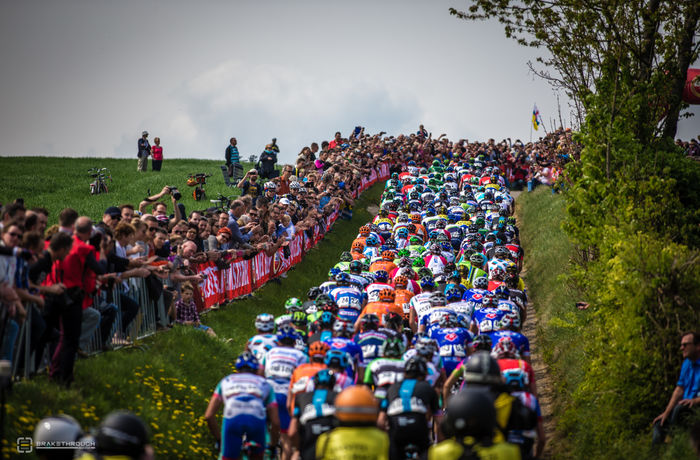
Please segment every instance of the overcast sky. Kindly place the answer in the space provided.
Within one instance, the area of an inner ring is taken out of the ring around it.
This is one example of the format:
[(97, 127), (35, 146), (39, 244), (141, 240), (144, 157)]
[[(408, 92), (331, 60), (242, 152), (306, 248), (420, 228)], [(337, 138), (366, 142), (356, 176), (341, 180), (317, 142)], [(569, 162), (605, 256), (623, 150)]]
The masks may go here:
[[(444, 131), (453, 139), (521, 138), (529, 141), (532, 106), (537, 103), (547, 128), (558, 117), (556, 96), (547, 84), (530, 74), (526, 65), (536, 54), (505, 38), (499, 24), (463, 22), (448, 15), (449, 6), (464, 8), (463, 0), (315, 1), (248, 1), (24, 0), (0, 2), (0, 155), (36, 155), (122, 157), (136, 158), (136, 141), (144, 129), (161, 138), (165, 157), (221, 158), (230, 137), (237, 137), (242, 155), (259, 154), (272, 137), (277, 137), (284, 161), (292, 161), (303, 146), (332, 137), (336, 129), (346, 134), (358, 123), (372, 133), (382, 130), (395, 134), (415, 131), (421, 122), (436, 136)], [(679, 137), (687, 138), (700, 132), (700, 119), (682, 122)], [(570, 112), (562, 98), (562, 114), (567, 124)]]

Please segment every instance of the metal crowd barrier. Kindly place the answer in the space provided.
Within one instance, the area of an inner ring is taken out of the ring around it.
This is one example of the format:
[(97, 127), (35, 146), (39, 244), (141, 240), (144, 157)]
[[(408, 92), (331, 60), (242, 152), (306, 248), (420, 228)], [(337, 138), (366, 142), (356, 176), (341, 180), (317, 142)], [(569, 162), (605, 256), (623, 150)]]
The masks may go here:
[[(167, 326), (170, 322), (165, 306), (163, 295), (154, 303), (149, 297), (144, 278), (131, 278), (127, 280), (128, 289), (121, 285), (115, 285), (112, 291), (112, 302), (107, 301), (107, 291), (98, 291), (93, 297), (93, 308), (109, 303), (116, 305), (117, 311), (109, 336), (108, 342), (115, 350), (155, 334), (158, 329), (158, 325)], [(50, 365), (49, 346), (44, 347), (44, 355), (36, 367), (35, 351), (31, 350), (32, 330), (34, 304), (26, 304), (27, 316), (20, 328), (13, 351), (12, 372), (12, 379), (28, 379), (31, 375), (41, 372)], [(125, 336), (122, 335), (122, 311), (121, 298), (123, 294), (133, 299), (139, 306), (138, 312), (130, 324)], [(86, 345), (82, 350), (89, 355), (95, 355), (102, 352), (101, 328), (99, 322)], [(20, 368), (22, 356), (24, 365)], [(158, 323), (156, 318), (161, 319)]]

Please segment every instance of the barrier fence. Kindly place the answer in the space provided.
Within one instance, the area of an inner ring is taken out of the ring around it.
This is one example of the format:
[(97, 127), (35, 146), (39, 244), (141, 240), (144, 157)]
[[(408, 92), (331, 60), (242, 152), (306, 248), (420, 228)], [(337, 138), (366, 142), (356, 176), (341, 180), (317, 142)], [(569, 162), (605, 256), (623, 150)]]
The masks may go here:
[[(83, 327), (90, 325), (81, 335), (81, 350), (89, 355), (102, 352), (102, 321), (113, 321), (106, 342), (112, 348), (118, 348), (157, 333), (158, 326), (167, 326), (170, 321), (162, 294), (156, 299), (151, 298), (144, 278), (131, 278), (123, 285), (117, 285), (109, 290), (99, 290), (93, 296), (93, 304), (90, 310), (84, 309)], [(284, 258), (284, 251), (281, 247), (272, 257), (260, 252), (251, 259), (235, 259), (226, 269), (221, 269), (211, 262), (197, 266), (198, 272), (207, 274), (206, 278), (199, 286), (203, 299), (203, 310), (250, 294), (272, 279), (279, 277), (301, 261), (304, 255), (319, 242), (340, 216), (337, 210), (317, 223), (312, 230), (297, 232), (289, 243), (289, 257)], [(13, 351), (12, 378), (27, 378), (47, 367), (50, 362), (50, 347), (46, 347), (40, 359), (36, 359), (35, 352), (32, 348), (32, 336), (33, 316), (40, 310), (33, 304), (27, 304), (27, 316), (20, 328)], [(382, 164), (378, 170), (372, 170), (368, 176), (362, 178), (360, 186), (353, 193), (354, 198), (380, 180), (386, 180), (389, 176), (389, 164)], [(138, 304), (138, 310), (126, 331), (123, 331), (124, 302), (130, 300)]]

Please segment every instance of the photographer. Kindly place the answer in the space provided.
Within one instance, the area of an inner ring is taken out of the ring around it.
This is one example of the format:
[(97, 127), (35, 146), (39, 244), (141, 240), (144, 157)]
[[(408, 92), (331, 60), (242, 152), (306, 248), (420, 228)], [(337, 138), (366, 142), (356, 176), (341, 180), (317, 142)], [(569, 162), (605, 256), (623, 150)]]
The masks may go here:
[[(147, 207), (153, 205), (153, 216), (160, 220), (168, 223), (169, 228), (171, 228), (179, 221), (183, 218), (180, 207), (177, 202), (182, 196), (176, 187), (165, 186), (158, 194), (148, 197), (141, 202), (140, 203), (138, 209), (140, 214), (145, 214)], [(174, 218), (168, 218), (167, 209), (167, 205), (163, 202), (158, 202), (164, 195), (170, 195), (174, 210)]]

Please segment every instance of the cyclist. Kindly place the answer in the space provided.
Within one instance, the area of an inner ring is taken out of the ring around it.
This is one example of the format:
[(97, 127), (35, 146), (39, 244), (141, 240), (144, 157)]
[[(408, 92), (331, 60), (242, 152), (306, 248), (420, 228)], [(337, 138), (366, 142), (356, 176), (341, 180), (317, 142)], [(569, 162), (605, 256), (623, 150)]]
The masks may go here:
[(442, 315), (439, 324), (439, 328), (431, 330), (428, 336), (436, 341), (439, 348), (439, 353), (446, 375), (450, 375), (457, 366), (467, 355), (470, 344), (472, 340), (472, 336), (468, 329), (458, 326), (456, 313), (447, 312)]
[(401, 308), (404, 319), (408, 320), (410, 315), (410, 307), (409, 302), (415, 295), (412, 291), (408, 289), (408, 283), (409, 281), (407, 277), (400, 275), (394, 278), (393, 285), (395, 289), (394, 296), (394, 303)]
[(338, 316), (340, 320), (346, 321), (354, 323), (357, 319), (365, 302), (365, 298), (362, 292), (356, 287), (351, 284), (350, 274), (340, 272), (335, 278), (337, 286), (329, 291), (329, 295), (339, 307)]
[(294, 403), (294, 410), (289, 432), (293, 444), (299, 451), (301, 460), (314, 460), (316, 443), (319, 436), (332, 429), (334, 424), (335, 400), (338, 393), (334, 388), (336, 381), (335, 373), (327, 368), (316, 373), (313, 378), (313, 390), (296, 395)]
[(309, 358), (309, 362), (300, 365), (294, 370), (290, 381), (289, 392), (287, 399), (288, 409), (289, 413), (293, 413), (294, 403), (294, 399), (296, 395), (309, 390), (311, 380), (317, 372), (326, 368), (324, 363), (325, 355), (330, 348), (326, 343), (318, 341), (310, 345), (308, 353)]
[(426, 362), (420, 356), (414, 356), (405, 363), (404, 379), (389, 386), (385, 398), (380, 402), (381, 411), (377, 425), (387, 427), (390, 440), (390, 459), (406, 459), (409, 452), (417, 456), (422, 455), (427, 451), (430, 443), (430, 434), (429, 425), (434, 414), (438, 413), (439, 405), (438, 396), (429, 383), (425, 381), (428, 370)]
[[(252, 454), (255, 458), (262, 459), (265, 448), (266, 425), (268, 425), (271, 446), (276, 446), (279, 436), (280, 426), (275, 392), (269, 382), (257, 374), (259, 367), (258, 361), (252, 353), (246, 351), (237, 358), (235, 365), (237, 372), (226, 377), (219, 382), (212, 396), (204, 416), (212, 434), (221, 445), (220, 459), (238, 459), (241, 455), (243, 437), (255, 443)], [(223, 423), (220, 431), (216, 418), (216, 413), (224, 407)]]
[(382, 348), (388, 336), (386, 331), (379, 331), (379, 318), (374, 314), (365, 314), (360, 320), (360, 332), (354, 336), (353, 341), (361, 347), (362, 351), (362, 357), (361, 366), (366, 368), (371, 361), (379, 357)]
[(419, 319), (424, 315), (428, 313), (432, 305), (431, 300), (432, 294), (435, 287), (434, 280), (430, 277), (422, 277), (419, 282), (421, 293), (415, 295), (409, 302), (409, 324), (414, 333), (417, 331)]
[(362, 370), (361, 366), (362, 358), (362, 350), (359, 345), (355, 343), (352, 339), (354, 332), (353, 324), (339, 319), (334, 323), (333, 330), (333, 337), (325, 342), (334, 350), (339, 350), (347, 353), (351, 361), (350, 366), (347, 370), (348, 375), (353, 382), (356, 375), (362, 375)]
[(385, 397), (388, 386), (403, 379), (404, 365), (402, 357), (405, 348), (402, 337), (389, 337), (385, 342), (381, 351), (380, 357), (373, 360), (365, 370), (363, 382), (367, 385), (373, 388), (375, 397), (382, 399)]
[(403, 316), (403, 308), (394, 303), (395, 297), (394, 289), (385, 288), (380, 290), (377, 296), (379, 301), (367, 303), (362, 312), (355, 323), (355, 330), (359, 331), (360, 327), (360, 323), (363, 316), (369, 314), (375, 314), (379, 320), (380, 325), (385, 325), (386, 316), (390, 313), (394, 313), (400, 316)]
[(320, 460), (341, 459), (361, 459), (388, 460), (389, 438), (387, 434), (375, 426), (380, 405), (366, 386), (352, 386), (342, 391), (335, 399), (335, 417), (338, 422), (339, 426), (328, 432), (321, 434), (316, 443), (316, 458)]
[(293, 372), (300, 365), (309, 361), (305, 353), (295, 348), (297, 341), (302, 338), (292, 325), (286, 324), (279, 328), (277, 334), (278, 345), (267, 352), (264, 357), (262, 363), (265, 377), (273, 389), (278, 407), (280, 428), (282, 444), (285, 456), (291, 455), (291, 444), (287, 435), (290, 419), (287, 403), (288, 390)]
[(257, 316), (255, 320), (255, 326), (257, 333), (247, 341), (246, 349), (252, 353), (259, 362), (263, 358), (265, 353), (275, 346), (277, 338), (275, 334), (273, 333), (275, 328), (274, 316), (267, 313), (262, 313)]
[(537, 418), (537, 426), (535, 431), (529, 431), (513, 430), (509, 433), (508, 442), (519, 445), (521, 449), (521, 457), (526, 460), (538, 458), (543, 451), (546, 442), (540, 406), (537, 397), (529, 391), (529, 378), (526, 372), (521, 369), (509, 369), (502, 372), (505, 383), (512, 396), (519, 398), (522, 403), (536, 414)]

